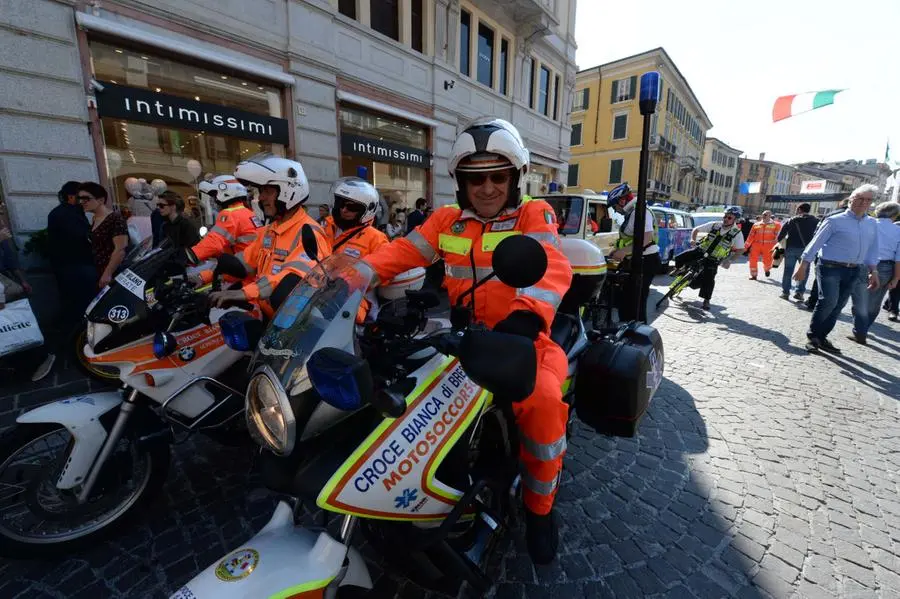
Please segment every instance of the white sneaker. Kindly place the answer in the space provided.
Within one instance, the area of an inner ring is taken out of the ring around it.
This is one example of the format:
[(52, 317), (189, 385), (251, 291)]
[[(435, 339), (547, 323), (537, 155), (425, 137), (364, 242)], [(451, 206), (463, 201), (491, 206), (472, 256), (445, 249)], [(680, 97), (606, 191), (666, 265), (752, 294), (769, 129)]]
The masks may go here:
[(56, 356), (52, 353), (47, 355), (47, 356), (41, 365), (37, 369), (32, 376), (31, 380), (34, 382), (40, 381), (50, 373), (55, 362)]

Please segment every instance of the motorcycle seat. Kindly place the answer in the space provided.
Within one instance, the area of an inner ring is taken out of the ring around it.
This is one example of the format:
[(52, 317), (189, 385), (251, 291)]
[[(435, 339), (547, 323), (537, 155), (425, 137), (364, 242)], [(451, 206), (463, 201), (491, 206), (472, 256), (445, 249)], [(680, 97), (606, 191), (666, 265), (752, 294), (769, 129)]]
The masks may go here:
[(580, 327), (578, 317), (563, 313), (557, 312), (551, 326), (550, 339), (560, 346), (567, 355), (570, 352), (579, 338)]

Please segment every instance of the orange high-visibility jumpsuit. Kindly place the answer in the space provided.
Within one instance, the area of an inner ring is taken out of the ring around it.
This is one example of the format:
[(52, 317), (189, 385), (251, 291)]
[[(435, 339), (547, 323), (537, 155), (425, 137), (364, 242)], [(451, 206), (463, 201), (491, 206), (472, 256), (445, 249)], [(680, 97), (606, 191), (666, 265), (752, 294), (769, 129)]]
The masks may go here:
[(537, 377), (534, 392), (523, 401), (511, 404), (520, 433), (520, 460), (524, 468), (522, 475), (525, 505), (531, 512), (542, 515), (549, 513), (553, 504), (566, 447), (566, 425), (568, 409), (562, 400), (561, 387), (567, 375), (568, 361), (562, 349), (549, 338), (549, 331), (558, 305), (572, 282), (572, 269), (560, 247), (554, 210), (545, 201), (527, 199), (516, 210), (505, 210), (496, 218), (484, 220), (471, 211), (449, 206), (438, 209), (420, 226), (404, 238), (396, 239), (366, 259), (382, 281), (391, 279), (399, 273), (420, 266), (427, 266), (441, 258), (445, 261), (445, 284), (452, 303), (470, 289), (475, 280), (480, 280), (492, 272), (492, 253), (501, 240), (509, 235), (524, 234), (539, 240), (548, 255), (548, 268), (542, 280), (532, 287), (517, 290), (493, 279), (476, 289), (471, 305), (476, 319), (492, 327), (515, 311), (524, 310), (537, 314), (544, 325), (535, 342), (538, 359)]
[(325, 232), (334, 253), (341, 252), (347, 255), (358, 258), (364, 258), (383, 245), (389, 243), (387, 236), (381, 231), (374, 227), (367, 224), (345, 230), (339, 230), (332, 216), (328, 216), (324, 225)]
[[(362, 259), (374, 252), (378, 248), (389, 243), (387, 236), (381, 231), (369, 224), (363, 225), (346, 230), (339, 230), (332, 216), (328, 216), (324, 224), (325, 234), (330, 243), (334, 253), (343, 253), (349, 256)], [(371, 305), (369, 299), (363, 298), (356, 319), (357, 324), (363, 324), (369, 312)]]
[[(238, 205), (223, 209), (218, 215), (215, 226), (191, 249), (198, 260), (202, 262), (226, 253), (235, 254), (245, 249), (255, 238), (262, 225), (251, 210), (242, 205)], [(209, 283), (212, 278), (212, 271), (202, 271), (201, 276), (204, 283)]]
[(242, 251), (235, 254), (247, 270), (257, 280), (241, 287), (249, 301), (259, 304), (267, 318), (273, 317), (274, 311), (267, 300), (283, 277), (290, 272), (295, 272), (302, 277), (311, 271), (315, 263), (305, 254), (301, 240), (301, 229), (304, 224), (310, 224), (317, 239), (319, 261), (331, 254), (331, 246), (321, 226), (308, 215), (302, 207), (290, 219), (274, 221), (261, 230), (254, 241)]
[(751, 277), (756, 277), (758, 272), (758, 261), (761, 256), (764, 268), (767, 273), (771, 270), (773, 262), (772, 252), (777, 242), (777, 236), (780, 230), (781, 226), (778, 222), (772, 221), (768, 223), (760, 222), (754, 224), (748, 237), (744, 245), (750, 245), (749, 264)]

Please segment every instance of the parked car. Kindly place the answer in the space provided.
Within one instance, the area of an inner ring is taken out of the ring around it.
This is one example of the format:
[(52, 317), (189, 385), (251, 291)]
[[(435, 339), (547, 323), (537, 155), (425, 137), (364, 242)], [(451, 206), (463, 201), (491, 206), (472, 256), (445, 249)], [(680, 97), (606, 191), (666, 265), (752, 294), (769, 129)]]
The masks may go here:
[(618, 236), (618, 223), (621, 217), (608, 208), (605, 194), (556, 194), (533, 196), (547, 201), (555, 211), (561, 237), (571, 237), (589, 240), (608, 256), (614, 247)]
[(721, 222), (725, 212), (694, 212), (689, 214), (693, 220), (693, 226), (696, 227), (711, 222)]
[(695, 225), (692, 215), (688, 212), (667, 207), (653, 205), (648, 208), (656, 220), (658, 226), (660, 257), (664, 265), (673, 260), (674, 256), (690, 248), (691, 233)]

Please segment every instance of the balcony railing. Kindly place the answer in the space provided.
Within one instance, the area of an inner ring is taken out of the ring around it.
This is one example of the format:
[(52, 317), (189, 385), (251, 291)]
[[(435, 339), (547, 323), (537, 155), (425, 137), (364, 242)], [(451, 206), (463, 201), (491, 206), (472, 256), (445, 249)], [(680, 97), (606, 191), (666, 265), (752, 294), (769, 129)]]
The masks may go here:
[(671, 194), (671, 186), (664, 183), (658, 180), (652, 179), (648, 179), (648, 191), (651, 193), (661, 197), (669, 197)]
[(663, 136), (651, 136), (650, 143), (650, 151), (657, 151), (672, 157), (676, 155), (677, 151), (676, 146)]

